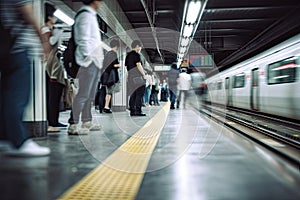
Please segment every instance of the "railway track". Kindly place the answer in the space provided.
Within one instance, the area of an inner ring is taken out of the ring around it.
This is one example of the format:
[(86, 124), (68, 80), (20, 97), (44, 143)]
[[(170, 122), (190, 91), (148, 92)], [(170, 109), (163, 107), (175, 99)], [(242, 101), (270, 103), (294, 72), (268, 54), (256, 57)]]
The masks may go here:
[(200, 112), (208, 117), (213, 120), (223, 124), (227, 127), (258, 143), (280, 155), (294, 164), (300, 169), (300, 126), (296, 122), (292, 122), (287, 120), (275, 118), (271, 116), (267, 116), (261, 113), (255, 113), (247, 111), (234, 108), (227, 108), (219, 106), (215, 106), (202, 105)]

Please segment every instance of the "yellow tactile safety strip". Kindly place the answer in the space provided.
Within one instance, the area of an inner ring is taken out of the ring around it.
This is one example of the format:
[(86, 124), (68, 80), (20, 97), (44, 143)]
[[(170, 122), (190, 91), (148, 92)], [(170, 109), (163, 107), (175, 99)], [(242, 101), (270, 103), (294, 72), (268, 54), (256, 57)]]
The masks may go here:
[(81, 180), (58, 199), (63, 200), (116, 200), (114, 199), (130, 200), (134, 199), (138, 191), (153, 151), (159, 138), (162, 129), (165, 123), (169, 110), (169, 102), (164, 107), (137, 132), (130, 138), (100, 165)]

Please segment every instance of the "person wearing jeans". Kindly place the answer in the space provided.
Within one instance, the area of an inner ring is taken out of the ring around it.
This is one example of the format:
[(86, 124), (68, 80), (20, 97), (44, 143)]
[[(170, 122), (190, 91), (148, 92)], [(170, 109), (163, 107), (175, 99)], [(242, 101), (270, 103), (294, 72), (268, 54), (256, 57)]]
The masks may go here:
[[(1, 13), (0, 11), (1, 24), (10, 30), (10, 35), (16, 38), (9, 53), (9, 49), (5, 59), (0, 59), (0, 139), (11, 143), (12, 147), (7, 153), (8, 155), (25, 157), (32, 156), (46, 156), (50, 154), (50, 149), (47, 147), (42, 147), (29, 138), (28, 130), (22, 121), (25, 108), (29, 100), (29, 96), (31, 92), (31, 76), (32, 72), (31, 70), (33, 58), (38, 56), (42, 56), (43, 51), (46, 52), (46, 46), (42, 46), (41, 39), (42, 37), (39, 26), (33, 14), (32, 0), (14, 0), (6, 1), (2, 0), (0, 3)], [(5, 38), (0, 38), (1, 44)]]

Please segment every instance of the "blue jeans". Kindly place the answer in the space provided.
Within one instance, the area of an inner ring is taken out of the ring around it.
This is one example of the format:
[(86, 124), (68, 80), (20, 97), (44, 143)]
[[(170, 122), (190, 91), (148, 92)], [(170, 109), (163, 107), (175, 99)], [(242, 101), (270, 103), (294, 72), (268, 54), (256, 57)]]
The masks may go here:
[(79, 82), (79, 87), (78, 92), (74, 98), (72, 108), (72, 110), (69, 121), (70, 124), (78, 124), (79, 122), (79, 117), (81, 113), (81, 121), (83, 122), (87, 122), (92, 121), (91, 104), (94, 99), (95, 99), (97, 86), (100, 76), (100, 71), (94, 63), (93, 62), (90, 66), (86, 67), (80, 67), (78, 73), (77, 77)]
[(8, 140), (18, 149), (28, 137), (28, 131), (23, 123), (23, 117), (24, 111), (29, 99), (29, 95), (31, 90), (31, 62), (26, 51), (18, 53), (11, 55), (11, 59), (9, 58), (5, 61), (1, 61), (0, 68), (1, 73), (0, 84), (0, 138), (4, 140)]
[(144, 101), (144, 102), (149, 104), (150, 103), (150, 99), (151, 89), (150, 87), (152, 86), (149, 86), (145, 88)]
[(173, 89), (169, 89), (170, 97), (171, 105), (172, 109), (175, 105), (176, 99), (177, 89), (175, 88)]

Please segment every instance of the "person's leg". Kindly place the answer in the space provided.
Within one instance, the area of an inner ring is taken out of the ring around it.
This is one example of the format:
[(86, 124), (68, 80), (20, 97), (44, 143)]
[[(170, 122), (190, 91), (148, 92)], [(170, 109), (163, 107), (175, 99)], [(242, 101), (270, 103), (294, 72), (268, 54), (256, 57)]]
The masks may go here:
[(3, 103), (2, 105), (3, 100), (2, 98), (6, 97), (3, 94), (4, 88), (2, 88), (3, 83), (2, 85), (3, 80), (1, 78), (1, 71), (3, 71), (3, 69), (7, 63), (5, 63), (1, 62), (0, 65), (0, 140), (7, 140), (7, 137), (5, 132), (4, 123), (4, 112), (2, 108), (3, 106), (2, 107)]
[(89, 92), (88, 88), (90, 87), (90, 83), (88, 71), (88, 68), (84, 67), (80, 67), (78, 73), (77, 77), (78, 79), (78, 91), (73, 100), (72, 109), (72, 120), (69, 120), (69, 123), (72, 124), (78, 124), (79, 122), (79, 117), (83, 109), (86, 105), (86, 102), (90, 100)]
[(183, 100), (183, 107), (186, 108), (186, 101), (188, 97), (188, 92), (189, 91), (185, 90), (182, 92), (184, 93)]
[(174, 92), (172, 92), (174, 91), (170, 89), (169, 91), (170, 95), (170, 101), (171, 103), (170, 108), (173, 109), (175, 108), (175, 103), (176, 97)]
[(181, 99), (182, 97), (182, 90), (179, 90), (179, 94), (177, 100), (177, 106), (175, 107), (179, 108)]
[(92, 114), (91, 110), (92, 102), (94, 99), (96, 93), (97, 85), (99, 78), (99, 68), (97, 68), (95, 64), (92, 63), (87, 69), (86, 72), (88, 82), (85, 83), (85, 88), (87, 91), (87, 97), (86, 95), (87, 100), (85, 103), (85, 104), (82, 111), (81, 121), (84, 123), (85, 122), (91, 122), (92, 120)]
[(135, 114), (136, 110), (135, 104), (136, 98), (136, 91), (134, 91), (134, 92), (130, 94), (129, 103), (130, 110), (130, 114)]
[(135, 103), (136, 111), (137, 114), (142, 113), (142, 108), (141, 110), (142, 104), (142, 99), (144, 95), (145, 91), (145, 86), (143, 85), (144, 86), (139, 86), (141, 87), (137, 88), (136, 93)]
[(24, 111), (29, 99), (30, 89), (30, 82), (31, 78), (30, 76), (31, 72), (30, 67), (31, 67), (31, 63), (27, 56), (25, 52), (22, 53), (14, 54), (10, 65), (5, 68), (2, 72), (1, 79), (2, 85), (2, 89), (1, 87), (3, 97), (2, 100), (3, 119), (4, 129), (8, 139), (9, 139), (16, 148), (19, 148), (28, 137), (28, 133), (22, 121)]
[(48, 116), (49, 116), (48, 120), (49, 126), (55, 127), (58, 126), (59, 111), (60, 101), (61, 99), (64, 86), (64, 85), (61, 84), (57, 82), (54, 82), (50, 81), (49, 84), (49, 95), (48, 104), (49, 108), (48, 112), (49, 112)]

